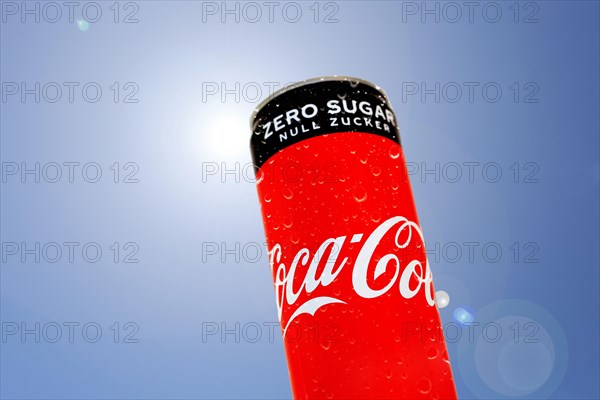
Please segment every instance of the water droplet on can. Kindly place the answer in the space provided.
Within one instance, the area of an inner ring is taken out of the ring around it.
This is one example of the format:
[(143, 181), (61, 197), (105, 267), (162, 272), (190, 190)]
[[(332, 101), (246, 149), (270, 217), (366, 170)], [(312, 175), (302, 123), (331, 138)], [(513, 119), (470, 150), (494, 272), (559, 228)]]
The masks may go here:
[(431, 391), (432, 385), (431, 381), (427, 378), (422, 378), (417, 381), (417, 389), (418, 389), (420, 393), (425, 394), (429, 393)]
[(435, 359), (438, 355), (438, 351), (436, 348), (432, 347), (427, 350), (427, 355), (428, 359)]
[(256, 184), (260, 184), (264, 179), (264, 172), (259, 168), (258, 168), (255, 174), (255, 176)]
[(289, 200), (293, 198), (293, 192), (292, 190), (288, 188), (284, 188), (282, 192), (284, 198), (288, 200)]
[(375, 212), (371, 214), (371, 220), (376, 223), (380, 221), (381, 217), (381, 214), (379, 212), (375, 211)]
[(360, 203), (365, 201), (367, 198), (367, 193), (363, 186), (357, 185), (356, 185), (353, 190), (353, 196), (356, 201)]

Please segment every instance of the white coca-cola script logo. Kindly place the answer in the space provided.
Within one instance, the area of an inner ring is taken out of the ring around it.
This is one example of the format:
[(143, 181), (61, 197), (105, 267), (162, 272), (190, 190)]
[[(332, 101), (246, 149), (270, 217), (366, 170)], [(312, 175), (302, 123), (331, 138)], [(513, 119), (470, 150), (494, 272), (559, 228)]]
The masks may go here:
[[(367, 279), (371, 259), (381, 240), (392, 228), (397, 227), (394, 244), (400, 249), (407, 248), (414, 237), (417, 247), (423, 246), (423, 237), (420, 227), (415, 223), (401, 216), (396, 216), (385, 221), (373, 231), (362, 246), (354, 264), (352, 272), (352, 285), (356, 293), (363, 298), (373, 298), (384, 295), (397, 283), (401, 297), (408, 299), (415, 297), (421, 289), (430, 307), (434, 305), (431, 273), (427, 259), (424, 267), (418, 259), (410, 260), (405, 267), (401, 269), (400, 260), (396, 254), (383, 255), (376, 264), (373, 272), (374, 280), (385, 273), (390, 265), (394, 272), (393, 278), (383, 288), (376, 290), (369, 286)], [(348, 263), (348, 256), (338, 263), (339, 251), (326, 251), (330, 249), (341, 249), (347, 239), (346, 235), (325, 240), (311, 258), (311, 253), (307, 248), (303, 248), (295, 255), (289, 268), (281, 261), (282, 249), (280, 244), (274, 245), (270, 251), (270, 262), (272, 270), (276, 268), (275, 285), (279, 320), (281, 321), (284, 303), (294, 305), (302, 293), (311, 293), (318, 288), (330, 285)], [(313, 315), (320, 307), (336, 303), (347, 304), (343, 300), (328, 296), (317, 296), (299, 305), (287, 320), (284, 330), (283, 337), (294, 319), (303, 313)], [(303, 281), (297, 290), (294, 289), (294, 278), (298, 269), (308, 267)], [(317, 268), (321, 263), (323, 255), (328, 253), (327, 259), (321, 273), (317, 276)], [(361, 242), (363, 234), (354, 234), (349, 243)], [(414, 288), (408, 283), (414, 275), (418, 283)], [(407, 238), (400, 244), (400, 236)]]

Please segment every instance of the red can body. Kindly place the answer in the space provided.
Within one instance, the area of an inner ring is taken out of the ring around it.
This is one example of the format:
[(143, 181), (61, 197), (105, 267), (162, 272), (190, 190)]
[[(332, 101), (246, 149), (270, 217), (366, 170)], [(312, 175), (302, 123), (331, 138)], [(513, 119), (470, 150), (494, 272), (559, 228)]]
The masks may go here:
[(257, 110), (252, 120), (253, 136), (251, 143), (256, 170), (257, 184), (293, 396), (297, 399), (337, 398), (342, 399), (456, 399), (456, 394), (439, 314), (434, 301), (434, 288), (402, 150), (396, 118), (384, 93), (369, 83), (351, 78), (328, 78), (307, 81), (275, 96)]

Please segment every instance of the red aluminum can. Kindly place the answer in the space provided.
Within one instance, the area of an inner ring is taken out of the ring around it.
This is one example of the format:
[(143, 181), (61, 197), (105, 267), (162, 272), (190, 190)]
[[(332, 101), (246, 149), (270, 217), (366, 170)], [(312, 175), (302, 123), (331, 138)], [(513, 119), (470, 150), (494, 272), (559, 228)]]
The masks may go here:
[(396, 117), (384, 92), (369, 82), (349, 77), (329, 77), (307, 80), (276, 93), (259, 106), (251, 118), (251, 147), (261, 208), (293, 396), (297, 399), (456, 399), (456, 393), (439, 315), (434, 299), (435, 292), (403, 154)]

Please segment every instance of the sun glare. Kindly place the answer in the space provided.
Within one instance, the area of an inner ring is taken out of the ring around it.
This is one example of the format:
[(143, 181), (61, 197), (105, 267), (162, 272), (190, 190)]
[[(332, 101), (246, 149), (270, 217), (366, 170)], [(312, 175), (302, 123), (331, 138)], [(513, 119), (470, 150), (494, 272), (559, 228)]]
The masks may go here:
[(233, 113), (228, 115), (220, 113), (215, 113), (207, 120), (202, 124), (204, 128), (201, 134), (201, 141), (204, 153), (219, 160), (239, 160), (249, 153), (250, 130), (248, 126), (248, 117), (244, 116), (239, 113)]

